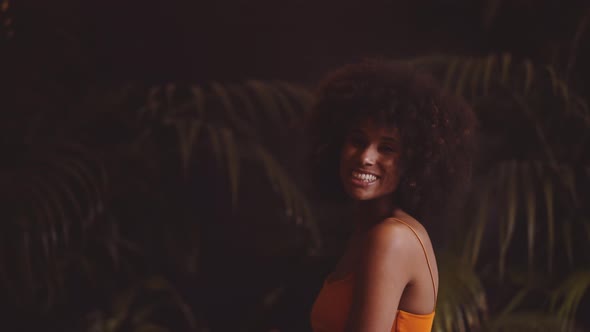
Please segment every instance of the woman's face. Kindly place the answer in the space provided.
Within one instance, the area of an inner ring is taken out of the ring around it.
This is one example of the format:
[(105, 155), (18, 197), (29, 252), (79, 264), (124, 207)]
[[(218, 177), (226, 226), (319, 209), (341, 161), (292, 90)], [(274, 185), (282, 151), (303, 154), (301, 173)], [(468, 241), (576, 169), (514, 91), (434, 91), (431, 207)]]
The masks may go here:
[(340, 170), (340, 176), (344, 189), (354, 200), (371, 200), (392, 194), (398, 186), (400, 175), (401, 146), (399, 130), (392, 126), (383, 126), (376, 123), (370, 118), (360, 122), (359, 126), (350, 131), (346, 137), (341, 153)]

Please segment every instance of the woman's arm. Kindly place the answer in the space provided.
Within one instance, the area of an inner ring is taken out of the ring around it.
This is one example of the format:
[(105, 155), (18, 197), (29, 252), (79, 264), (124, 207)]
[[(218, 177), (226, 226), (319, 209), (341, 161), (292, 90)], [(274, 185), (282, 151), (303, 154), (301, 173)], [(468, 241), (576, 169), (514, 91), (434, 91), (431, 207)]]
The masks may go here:
[(411, 281), (413, 264), (413, 239), (409, 229), (405, 226), (400, 224), (383, 222), (373, 227), (367, 236), (367, 241), (363, 248), (358, 271), (356, 271), (356, 276), (351, 311), (348, 319), (346, 331), (351, 332), (361, 331), (366, 332), (377, 331), (382, 332), (391, 330), (402, 294), (407, 284)]

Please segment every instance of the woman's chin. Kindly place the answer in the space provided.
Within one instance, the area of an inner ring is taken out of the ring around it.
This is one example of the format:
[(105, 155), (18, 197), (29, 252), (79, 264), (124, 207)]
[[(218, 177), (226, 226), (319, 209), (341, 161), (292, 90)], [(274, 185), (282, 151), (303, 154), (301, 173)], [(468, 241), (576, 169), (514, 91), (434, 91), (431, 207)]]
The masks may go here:
[(355, 188), (353, 189), (349, 189), (348, 192), (349, 197), (353, 199), (354, 200), (362, 201), (371, 200), (377, 197), (370, 192), (369, 192)]

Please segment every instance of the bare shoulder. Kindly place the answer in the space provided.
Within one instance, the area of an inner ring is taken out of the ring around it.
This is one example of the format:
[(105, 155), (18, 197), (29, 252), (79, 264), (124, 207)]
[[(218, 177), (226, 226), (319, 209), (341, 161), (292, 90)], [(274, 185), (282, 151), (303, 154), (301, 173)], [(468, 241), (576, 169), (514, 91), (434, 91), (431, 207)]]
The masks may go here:
[[(394, 218), (387, 218), (371, 227), (366, 234), (361, 257), (361, 272), (366, 273), (378, 271), (376, 275), (380, 275), (387, 280), (395, 280), (400, 281), (403, 285), (418, 280), (424, 273), (423, 268), (426, 264), (417, 264), (417, 262), (423, 262), (425, 252), (431, 261), (435, 262), (434, 253), (425, 229), (418, 221), (413, 218), (396, 215)], [(419, 242), (418, 237), (424, 245), (424, 250)], [(435, 264), (433, 269), (436, 270)], [(433, 276), (437, 277), (437, 273)]]
[(392, 217), (385, 220), (386, 222), (400, 224), (404, 225), (406, 228), (410, 228), (420, 237), (423, 242), (430, 244), (430, 238), (426, 229), (419, 221), (407, 213), (401, 210), (397, 210)]
[[(367, 235), (367, 247), (370, 253), (380, 252), (382, 254), (398, 255), (403, 254), (412, 257), (416, 257), (424, 255), (424, 250), (429, 253), (433, 258), (434, 254), (430, 238), (426, 229), (420, 222), (408, 214), (401, 211), (396, 213), (391, 217), (385, 219), (370, 229)], [(424, 249), (417, 240), (418, 238), (424, 247)]]
[(398, 228), (402, 227), (407, 230), (405, 234), (406, 238), (406, 243), (410, 249), (406, 253), (410, 253), (417, 262), (421, 261), (426, 254), (431, 274), (438, 285), (438, 271), (435, 253), (430, 238), (426, 229), (420, 222), (408, 214), (400, 210), (395, 213), (392, 218), (384, 220), (383, 224), (396, 224)]
[(398, 254), (402, 251), (406, 253), (416, 250), (416, 232), (420, 238), (425, 238), (428, 243), (430, 242), (425, 228), (418, 222), (414, 219), (395, 217), (397, 218), (388, 218), (373, 226), (368, 232), (366, 237), (368, 248), (378, 251), (385, 252), (390, 252)]

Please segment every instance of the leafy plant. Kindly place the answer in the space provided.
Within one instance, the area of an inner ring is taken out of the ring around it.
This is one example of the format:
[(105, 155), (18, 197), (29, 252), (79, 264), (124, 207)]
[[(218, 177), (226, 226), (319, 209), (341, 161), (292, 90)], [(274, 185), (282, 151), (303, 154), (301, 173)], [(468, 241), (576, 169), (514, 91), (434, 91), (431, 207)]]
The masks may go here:
[[(556, 256), (562, 263), (561, 254), (565, 252), (557, 248), (565, 247), (566, 260), (570, 265), (559, 264), (560, 269), (585, 266), (588, 262), (574, 264), (574, 248), (585, 248), (589, 238), (572, 235), (584, 231), (588, 226), (584, 220), (585, 209), (581, 203), (586, 199), (581, 189), (589, 186), (587, 157), (582, 151), (588, 151), (589, 142), (590, 112), (586, 101), (573, 90), (552, 66), (539, 66), (526, 59), (516, 64), (510, 54), (483, 57), (433, 56), (409, 60), (416, 66), (428, 68), (442, 79), (445, 89), (469, 100), (480, 119), (482, 150), (470, 205), (473, 212), (466, 218), (467, 222), (458, 227), (454, 239), (464, 246), (454, 246), (455, 250), (462, 253), (463, 261), (473, 268), (484, 269), (477, 274), (484, 279), (492, 277), (491, 270), (497, 271), (494, 287), (520, 285), (526, 292), (518, 293), (508, 302), (499, 298), (505, 295), (497, 294), (500, 307), (513, 308), (492, 319), (485, 325), (494, 330), (506, 330), (509, 325), (524, 329), (523, 324), (528, 320), (531, 328), (538, 328), (535, 311), (543, 309), (545, 318), (572, 327), (576, 306), (585, 290), (583, 279), (577, 279), (576, 286), (561, 287), (560, 298), (568, 299), (559, 310), (555, 305), (549, 316), (546, 308), (534, 306), (530, 313), (511, 312), (532, 292), (530, 281), (535, 274), (549, 272), (549, 283), (537, 284), (537, 291), (559, 285), (555, 281), (568, 275), (556, 271)], [(519, 263), (526, 261), (528, 278), (506, 277), (520, 270)], [(441, 320), (455, 317), (458, 322), (469, 321), (460, 311), (455, 314), (447, 314)], [(491, 250), (497, 251), (496, 268), (488, 264)], [(498, 241), (496, 246), (482, 240), (495, 236)], [(515, 242), (527, 244), (515, 249)], [(538, 257), (542, 255), (546, 257), (543, 263)], [(559, 210), (560, 219), (555, 218)], [(486, 259), (482, 261), (484, 251)]]
[(164, 311), (166, 306), (172, 306), (180, 314), (175, 323), (175, 327), (182, 325), (192, 331), (201, 330), (193, 313), (193, 309), (189, 307), (178, 292), (166, 279), (156, 276), (151, 276), (144, 281), (125, 290), (117, 295), (113, 301), (110, 309), (106, 312), (95, 311), (87, 315), (84, 331), (118, 332), (117, 331), (157, 332), (172, 331), (167, 327), (154, 321), (154, 315), (157, 319), (158, 312)]
[[(45, 125), (21, 130), (22, 136), (12, 137), (8, 146), (18, 153), (12, 162), (3, 166), (0, 178), (3, 184), (0, 194), (7, 204), (3, 213), (10, 218), (4, 223), (0, 272), (1, 287), (6, 303), (18, 303), (21, 308), (33, 308), (39, 314), (76, 297), (68, 283), (82, 284), (82, 291), (101, 289), (107, 292), (90, 305), (100, 305), (103, 296), (108, 303), (111, 292), (161, 269), (169, 259), (179, 261), (185, 273), (200, 273), (196, 263), (199, 253), (198, 239), (202, 236), (202, 211), (192, 210), (181, 194), (197, 179), (207, 188), (218, 190), (227, 181), (226, 199), (236, 212), (240, 209), (241, 173), (252, 174), (254, 168), (266, 176), (269, 191), (274, 191), (283, 204), (286, 218), (298, 227), (304, 226), (308, 235), (305, 246), (311, 251), (319, 249), (321, 245), (309, 204), (295, 180), (294, 166), (279, 161), (273, 144), (285, 134), (285, 125), (295, 125), (304, 118), (310, 99), (306, 90), (285, 82), (248, 81), (244, 84), (188, 86), (165, 85), (149, 88), (131, 87), (112, 92), (95, 91), (78, 105), (85, 111), (74, 114), (56, 128)], [(113, 318), (95, 320), (92, 326), (117, 331), (130, 319), (123, 310), (115, 311)], [(137, 329), (157, 330), (155, 325), (136, 325)], [(186, 304), (182, 306), (185, 315), (192, 310)], [(224, 181), (208, 182), (210, 176)], [(19, 252), (19, 257), (10, 256), (10, 252)], [(39, 113), (42, 118), (52, 115)], [(171, 217), (168, 224), (162, 221)]]

